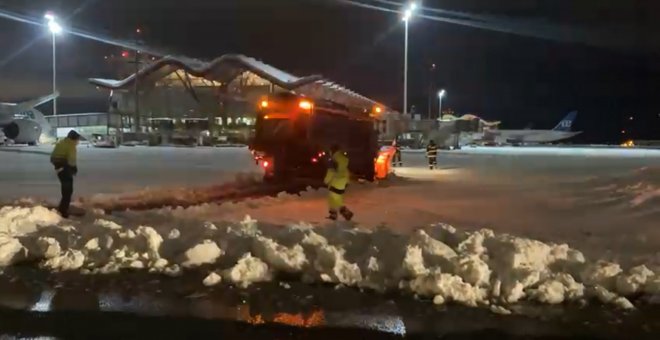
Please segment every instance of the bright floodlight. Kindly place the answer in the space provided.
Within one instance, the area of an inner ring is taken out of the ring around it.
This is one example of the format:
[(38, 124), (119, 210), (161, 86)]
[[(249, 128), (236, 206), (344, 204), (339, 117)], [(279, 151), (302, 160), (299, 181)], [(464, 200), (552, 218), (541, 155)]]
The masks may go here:
[(49, 12), (44, 15), (44, 18), (50, 21), (52, 21), (56, 18), (55, 17), (52, 13)]
[(409, 9), (407, 9), (404, 13), (403, 17), (403, 21), (407, 21), (411, 18), (412, 14), (412, 11)]
[(410, 7), (411, 12), (412, 11), (416, 10), (417, 6), (417, 4), (413, 2), (412, 4), (411, 2), (409, 9)]
[(446, 92), (443, 88), (442, 90), (438, 92), (438, 97), (441, 98), (446, 94)]
[(58, 34), (62, 32), (62, 28), (56, 21), (52, 20), (51, 19), (48, 23), (48, 27), (51, 33), (56, 34)]

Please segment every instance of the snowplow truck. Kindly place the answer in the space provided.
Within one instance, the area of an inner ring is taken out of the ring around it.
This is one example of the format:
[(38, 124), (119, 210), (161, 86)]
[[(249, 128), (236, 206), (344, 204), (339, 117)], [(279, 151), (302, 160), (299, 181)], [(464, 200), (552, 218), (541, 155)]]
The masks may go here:
[(322, 180), (330, 162), (330, 147), (337, 144), (349, 157), (349, 169), (353, 177), (369, 180), (373, 180), (375, 173), (374, 163), (378, 155), (378, 132), (375, 128), (374, 121), (368, 110), (352, 110), (343, 105), (327, 100), (316, 100), (290, 93), (282, 93), (263, 98), (259, 101), (254, 137), (249, 145), (257, 163), (263, 167), (265, 181), (284, 181), (297, 178), (305, 178)]

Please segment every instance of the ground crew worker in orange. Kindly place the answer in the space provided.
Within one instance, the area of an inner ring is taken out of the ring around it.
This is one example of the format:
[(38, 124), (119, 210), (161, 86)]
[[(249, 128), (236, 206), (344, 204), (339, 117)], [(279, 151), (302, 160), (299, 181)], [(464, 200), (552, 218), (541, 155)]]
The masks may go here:
[(51, 155), (50, 160), (54, 167), (61, 185), (61, 198), (58, 210), (61, 215), (66, 218), (69, 216), (69, 208), (73, 191), (73, 178), (77, 173), (77, 146), (81, 137), (76, 131), (71, 130), (66, 137), (57, 143)]
[(332, 220), (337, 220), (339, 212), (348, 222), (353, 218), (353, 213), (344, 205), (343, 196), (349, 181), (350, 174), (348, 169), (349, 159), (345, 152), (341, 150), (338, 145), (333, 145), (331, 148), (331, 160), (323, 182), (328, 186), (329, 193), (328, 196), (329, 214), (328, 218)]

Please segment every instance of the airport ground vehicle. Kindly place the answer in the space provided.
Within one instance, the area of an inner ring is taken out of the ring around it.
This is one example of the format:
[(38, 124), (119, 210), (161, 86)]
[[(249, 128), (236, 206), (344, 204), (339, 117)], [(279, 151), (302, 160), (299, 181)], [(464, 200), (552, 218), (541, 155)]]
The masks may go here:
[(250, 144), (255, 160), (266, 169), (265, 178), (269, 180), (284, 180), (292, 178), (322, 178), (328, 166), (330, 146), (337, 144), (347, 153), (350, 160), (349, 169), (353, 176), (369, 180), (374, 179), (374, 162), (378, 154), (378, 133), (374, 126), (374, 120), (370, 116), (369, 110), (353, 109), (328, 100), (316, 100), (290, 93), (280, 93), (260, 100), (254, 136)]

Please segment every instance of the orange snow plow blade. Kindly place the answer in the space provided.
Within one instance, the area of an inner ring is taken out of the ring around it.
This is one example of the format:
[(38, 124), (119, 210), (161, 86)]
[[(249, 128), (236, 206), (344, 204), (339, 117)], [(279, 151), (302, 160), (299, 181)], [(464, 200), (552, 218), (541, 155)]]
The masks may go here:
[(396, 151), (395, 147), (389, 146), (391, 147), (382, 148), (379, 152), (379, 154), (375, 162), (375, 169), (376, 179), (380, 180), (385, 179), (388, 175), (390, 171), (391, 160), (394, 155)]

